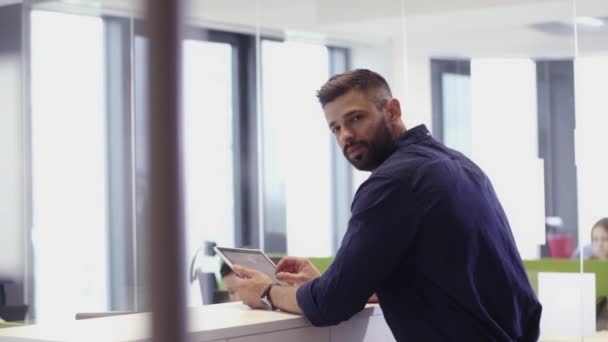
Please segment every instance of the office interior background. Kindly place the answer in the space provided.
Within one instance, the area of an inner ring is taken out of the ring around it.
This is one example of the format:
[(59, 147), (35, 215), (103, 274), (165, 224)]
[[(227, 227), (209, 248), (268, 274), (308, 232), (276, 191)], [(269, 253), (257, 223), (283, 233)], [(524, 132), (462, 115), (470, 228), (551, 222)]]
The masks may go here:
[[(183, 34), (181, 135), (183, 170), (185, 248), (183, 264), (188, 305), (212, 304), (201, 289), (204, 274), (218, 274), (219, 260), (209, 252), (211, 245), (260, 248), (271, 254), (328, 257), (335, 254), (347, 226), (353, 194), (368, 175), (350, 167), (331, 136), (315, 94), (329, 76), (355, 68), (369, 68), (384, 75), (402, 104), (407, 128), (426, 123), (435, 138), (469, 156), (488, 173), (507, 213), (522, 259), (567, 258), (591, 242), (591, 228), (596, 221), (608, 215), (608, 99), (605, 86), (608, 79), (608, 2), (604, 0), (323, 0), (194, 0), (186, 2)], [(147, 157), (150, 144), (144, 128), (148, 117), (148, 40), (145, 29), (144, 1), (103, 0), (27, 1), (0, 0), (0, 280), (6, 293), (4, 305), (27, 305), (27, 321), (71, 320), (77, 312), (149, 310), (147, 275), (148, 206)]]

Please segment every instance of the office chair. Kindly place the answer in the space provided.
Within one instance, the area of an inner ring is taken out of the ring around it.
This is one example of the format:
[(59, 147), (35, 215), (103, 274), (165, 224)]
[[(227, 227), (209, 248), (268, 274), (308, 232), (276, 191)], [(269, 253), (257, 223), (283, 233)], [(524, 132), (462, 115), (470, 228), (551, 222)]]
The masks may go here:
[(15, 282), (9, 279), (0, 279), (0, 318), (7, 322), (24, 322), (28, 311), (28, 305), (23, 304), (21, 305), (7, 305), (7, 299), (6, 290), (5, 286), (9, 284), (15, 284)]

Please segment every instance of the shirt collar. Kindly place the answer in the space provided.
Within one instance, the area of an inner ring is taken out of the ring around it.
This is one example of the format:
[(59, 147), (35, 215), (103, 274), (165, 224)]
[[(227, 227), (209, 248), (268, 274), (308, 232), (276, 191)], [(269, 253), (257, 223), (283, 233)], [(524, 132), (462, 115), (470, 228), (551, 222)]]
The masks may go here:
[(431, 135), (424, 123), (406, 131), (397, 141), (397, 145), (401, 147), (406, 146), (419, 141), (426, 138), (430, 137)]

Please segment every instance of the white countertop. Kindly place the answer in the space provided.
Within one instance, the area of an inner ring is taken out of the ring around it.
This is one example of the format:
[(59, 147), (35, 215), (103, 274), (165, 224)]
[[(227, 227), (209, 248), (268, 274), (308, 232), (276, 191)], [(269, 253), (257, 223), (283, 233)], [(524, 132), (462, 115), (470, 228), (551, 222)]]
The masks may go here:
[[(582, 341), (582, 337), (547, 337), (541, 336), (539, 342), (578, 342)], [(603, 330), (596, 333), (598, 334), (591, 336), (585, 336), (584, 339), (585, 342), (604, 342), (608, 341), (608, 330)]]
[[(289, 329), (311, 326), (310, 322), (302, 316), (276, 311), (269, 311), (253, 310), (239, 302), (188, 308), (188, 340), (208, 341)], [(151, 339), (150, 318), (150, 313), (133, 314), (73, 321), (32, 325), (21, 327), (0, 329), (0, 341), (14, 342), (37, 341), (143, 341)], [(352, 318), (361, 318), (376, 315), (382, 315), (381, 310), (377, 304), (368, 304), (365, 309)]]

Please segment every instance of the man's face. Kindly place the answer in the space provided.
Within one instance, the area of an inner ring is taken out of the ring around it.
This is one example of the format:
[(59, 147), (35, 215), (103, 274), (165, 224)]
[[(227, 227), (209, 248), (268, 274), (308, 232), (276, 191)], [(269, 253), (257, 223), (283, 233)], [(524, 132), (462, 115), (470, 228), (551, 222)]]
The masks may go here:
[(232, 301), (240, 301), (240, 299), (237, 292), (234, 291), (236, 284), (237, 280), (238, 280), (235, 273), (232, 272), (223, 277), (224, 285), (225, 283), (229, 296), (229, 300)]
[(603, 227), (597, 226), (592, 229), (592, 247), (595, 255), (600, 259), (608, 259), (608, 232)]
[(386, 113), (386, 105), (380, 110), (368, 94), (358, 90), (352, 90), (326, 104), (323, 108), (327, 122), (345, 156), (353, 166), (360, 170), (371, 171), (380, 165), (390, 154), (394, 145)]

